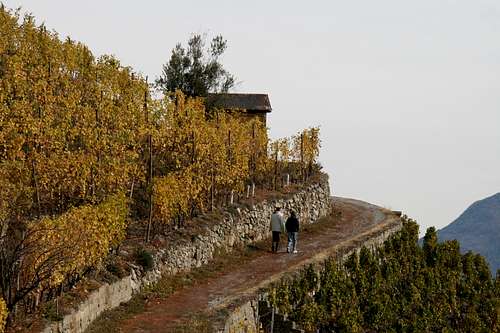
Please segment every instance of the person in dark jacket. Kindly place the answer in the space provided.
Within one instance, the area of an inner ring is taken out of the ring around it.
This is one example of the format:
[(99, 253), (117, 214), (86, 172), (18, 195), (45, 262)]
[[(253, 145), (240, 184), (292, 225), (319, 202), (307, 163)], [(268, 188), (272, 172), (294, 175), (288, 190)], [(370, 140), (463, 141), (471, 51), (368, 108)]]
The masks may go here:
[(285, 224), (288, 236), (288, 243), (287, 252), (290, 253), (290, 252), (297, 253), (297, 244), (299, 228), (299, 221), (294, 211), (291, 211), (291, 216), (287, 219), (286, 224)]

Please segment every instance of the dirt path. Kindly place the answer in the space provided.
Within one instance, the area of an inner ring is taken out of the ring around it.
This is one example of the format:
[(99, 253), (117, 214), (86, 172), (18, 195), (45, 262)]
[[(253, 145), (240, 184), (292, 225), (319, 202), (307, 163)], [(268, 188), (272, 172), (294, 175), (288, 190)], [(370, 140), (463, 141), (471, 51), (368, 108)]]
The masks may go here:
[(169, 297), (150, 303), (142, 313), (120, 323), (120, 332), (133, 332), (137, 333), (154, 332), (171, 332), (177, 326), (188, 320), (193, 313), (207, 312), (222, 308), (238, 298), (253, 294), (256, 290), (279, 278), (285, 272), (295, 270), (304, 265), (330, 255), (333, 248), (342, 244), (354, 241), (366, 234), (381, 229), (394, 222), (395, 216), (388, 210), (357, 200), (341, 198), (334, 198), (333, 203), (336, 209), (342, 212), (342, 217), (335, 222), (327, 225), (322, 229), (322, 233), (313, 235), (304, 232), (299, 234), (298, 246), (299, 254), (286, 254), (285, 245), (282, 241), (280, 254), (273, 254), (266, 250), (262, 250), (260, 255), (239, 269), (224, 273), (215, 278), (208, 279), (190, 288), (179, 290)]

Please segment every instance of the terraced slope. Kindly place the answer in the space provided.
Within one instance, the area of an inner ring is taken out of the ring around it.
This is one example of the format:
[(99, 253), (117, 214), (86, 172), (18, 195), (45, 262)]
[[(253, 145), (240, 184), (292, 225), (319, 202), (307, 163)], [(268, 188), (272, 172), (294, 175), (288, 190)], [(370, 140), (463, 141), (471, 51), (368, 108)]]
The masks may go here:
[(398, 229), (401, 224), (398, 216), (389, 211), (362, 201), (342, 198), (333, 198), (333, 204), (339, 215), (322, 221), (322, 226), (314, 232), (303, 232), (299, 234), (299, 254), (287, 254), (283, 245), (281, 250), (278, 254), (274, 254), (264, 247), (258, 249), (259, 254), (240, 267), (223, 272), (217, 276), (200, 281), (193, 286), (179, 290), (167, 298), (149, 300), (143, 312), (117, 324), (116, 332), (172, 332), (179, 331), (179, 327), (185, 326), (194, 315), (198, 314), (215, 321), (215, 315), (218, 310), (230, 308), (255, 295), (258, 290), (277, 280), (284, 274), (298, 270), (305, 265), (322, 261), (331, 255), (342, 255), (351, 249), (356, 248), (370, 240)]

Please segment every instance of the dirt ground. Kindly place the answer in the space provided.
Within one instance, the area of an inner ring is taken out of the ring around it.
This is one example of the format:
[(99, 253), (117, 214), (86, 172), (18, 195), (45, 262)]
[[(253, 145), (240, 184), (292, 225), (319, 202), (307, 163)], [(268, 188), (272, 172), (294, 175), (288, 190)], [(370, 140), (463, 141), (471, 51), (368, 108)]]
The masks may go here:
[(216, 276), (199, 281), (188, 288), (182, 288), (168, 297), (149, 300), (141, 312), (129, 318), (118, 323), (118, 332), (133, 332), (137, 333), (154, 332), (169, 332), (178, 331), (178, 327), (184, 326), (196, 315), (207, 315), (228, 306), (234, 301), (254, 293), (259, 289), (278, 279), (286, 272), (294, 271), (305, 265), (322, 259), (322, 253), (324, 258), (331, 254), (333, 249), (341, 244), (346, 244), (354, 241), (364, 234), (381, 229), (394, 222), (396, 217), (391, 211), (357, 200), (334, 197), (333, 201), (334, 211), (341, 213), (322, 222), (322, 226), (314, 231), (309, 232), (305, 226), (299, 236), (297, 254), (286, 254), (286, 240), (282, 235), (281, 249), (278, 254), (271, 253), (268, 248), (258, 248), (258, 255), (238, 267), (222, 272)]

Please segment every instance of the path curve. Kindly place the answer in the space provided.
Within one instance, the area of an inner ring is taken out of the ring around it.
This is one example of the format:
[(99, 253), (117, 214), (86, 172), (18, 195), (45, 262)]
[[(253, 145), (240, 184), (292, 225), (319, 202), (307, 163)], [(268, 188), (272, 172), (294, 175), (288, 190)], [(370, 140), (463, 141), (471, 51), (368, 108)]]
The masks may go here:
[(145, 311), (132, 317), (120, 323), (120, 332), (144, 333), (155, 332), (172, 332), (177, 326), (188, 321), (192, 314), (211, 311), (223, 308), (233, 301), (255, 293), (259, 289), (280, 278), (284, 273), (296, 270), (305, 265), (327, 258), (335, 247), (352, 242), (367, 234), (385, 228), (399, 218), (390, 211), (385, 209), (359, 200), (335, 197), (331, 200), (334, 208), (342, 212), (341, 218), (324, 229), (322, 234), (312, 236), (306, 233), (301, 233), (298, 243), (299, 254), (287, 254), (282, 247), (281, 253), (275, 254), (263, 250), (261, 255), (252, 260), (239, 269), (224, 273), (217, 277), (208, 279), (190, 288), (179, 290), (166, 299), (157, 300), (146, 306)]

